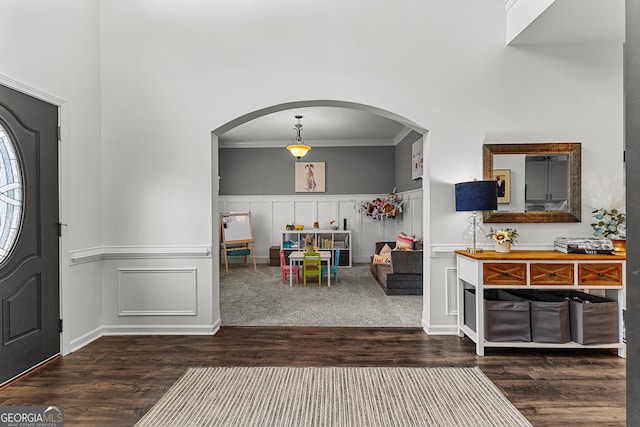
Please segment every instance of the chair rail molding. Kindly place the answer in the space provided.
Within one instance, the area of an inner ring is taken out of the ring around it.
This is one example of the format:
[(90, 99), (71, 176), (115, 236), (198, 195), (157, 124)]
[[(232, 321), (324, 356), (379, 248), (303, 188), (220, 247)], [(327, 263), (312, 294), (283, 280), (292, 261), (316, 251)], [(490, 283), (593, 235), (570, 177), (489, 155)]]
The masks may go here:
[(70, 260), (72, 264), (76, 264), (111, 259), (149, 259), (186, 258), (211, 258), (211, 246), (104, 246), (70, 251)]

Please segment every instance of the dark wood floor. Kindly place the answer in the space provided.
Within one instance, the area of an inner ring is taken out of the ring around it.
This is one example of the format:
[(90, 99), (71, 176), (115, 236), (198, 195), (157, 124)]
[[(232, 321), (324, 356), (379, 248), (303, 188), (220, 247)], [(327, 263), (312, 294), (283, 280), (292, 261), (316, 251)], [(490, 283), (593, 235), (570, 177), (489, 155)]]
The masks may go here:
[(74, 353), (58, 360), (32, 375), (0, 391), (0, 405), (64, 405), (66, 426), (131, 426), (157, 401), (188, 367), (195, 366), (478, 366), (535, 426), (625, 426), (625, 361), (610, 350), (557, 350), (487, 349), (485, 358), (475, 356), (473, 343), (467, 339), (450, 336), (428, 336), (420, 329), (396, 328), (256, 328), (224, 327), (214, 336), (170, 336), (104, 337)]

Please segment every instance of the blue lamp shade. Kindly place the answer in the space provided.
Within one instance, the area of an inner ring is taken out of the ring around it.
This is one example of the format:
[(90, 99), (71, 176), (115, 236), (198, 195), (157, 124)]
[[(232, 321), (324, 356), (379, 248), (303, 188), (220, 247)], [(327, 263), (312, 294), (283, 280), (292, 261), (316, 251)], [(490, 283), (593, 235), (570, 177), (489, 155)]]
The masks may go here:
[(486, 181), (475, 181), (459, 183), (455, 184), (455, 197), (456, 211), (472, 211), (497, 210), (497, 184), (495, 180), (488, 180)]

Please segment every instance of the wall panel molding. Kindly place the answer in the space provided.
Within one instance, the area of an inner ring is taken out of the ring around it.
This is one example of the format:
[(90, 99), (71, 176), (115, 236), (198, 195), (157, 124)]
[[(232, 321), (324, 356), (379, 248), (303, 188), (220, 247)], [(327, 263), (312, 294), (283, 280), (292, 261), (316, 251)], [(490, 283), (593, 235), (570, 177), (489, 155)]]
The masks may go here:
[(118, 273), (118, 316), (197, 316), (197, 268), (119, 268)]
[(457, 317), (459, 312), (458, 301), (457, 270), (457, 268), (453, 267), (445, 267), (445, 295), (446, 313), (448, 316), (452, 316)]

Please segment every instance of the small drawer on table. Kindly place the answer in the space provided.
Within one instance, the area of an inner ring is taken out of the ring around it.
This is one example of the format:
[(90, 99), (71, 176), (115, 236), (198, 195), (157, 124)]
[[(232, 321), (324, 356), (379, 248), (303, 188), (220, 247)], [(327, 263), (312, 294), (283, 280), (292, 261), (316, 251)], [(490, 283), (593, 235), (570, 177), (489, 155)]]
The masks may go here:
[(542, 263), (532, 263), (530, 266), (530, 279), (531, 285), (574, 285), (574, 264)]
[(483, 265), (483, 270), (484, 284), (489, 285), (526, 285), (526, 263), (495, 263), (485, 262)]
[(578, 284), (583, 285), (622, 286), (622, 264), (618, 263), (582, 263), (578, 265)]

